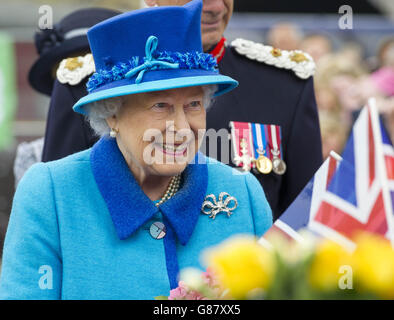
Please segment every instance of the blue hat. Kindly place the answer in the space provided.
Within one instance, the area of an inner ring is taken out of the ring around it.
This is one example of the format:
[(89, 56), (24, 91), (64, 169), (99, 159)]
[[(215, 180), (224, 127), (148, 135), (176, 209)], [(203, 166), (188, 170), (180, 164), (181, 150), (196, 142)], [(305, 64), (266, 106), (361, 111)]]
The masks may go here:
[(238, 82), (229, 77), (219, 74), (216, 60), (212, 55), (203, 52), (201, 40), (201, 20), (202, 0), (194, 0), (183, 6), (175, 6), (147, 8), (125, 13), (106, 20), (92, 27), (88, 32), (88, 38), (94, 59), (96, 71), (90, 78), (87, 84), (89, 94), (79, 100), (73, 107), (74, 111), (85, 114), (84, 106), (88, 103), (108, 98), (138, 93), (212, 84), (218, 84), (217, 96), (229, 91), (237, 86)]

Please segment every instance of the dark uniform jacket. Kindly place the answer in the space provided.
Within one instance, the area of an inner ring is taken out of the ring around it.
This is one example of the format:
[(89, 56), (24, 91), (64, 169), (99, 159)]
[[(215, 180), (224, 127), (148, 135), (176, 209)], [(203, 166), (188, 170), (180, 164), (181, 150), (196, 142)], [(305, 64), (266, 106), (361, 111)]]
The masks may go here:
[[(297, 196), (322, 163), (322, 151), (320, 131), (312, 77), (304, 80), (298, 77), (293, 71), (280, 68), (250, 59), (244, 55), (238, 53), (233, 47), (228, 46), (219, 65), (220, 73), (231, 77), (239, 81), (239, 87), (229, 93), (216, 98), (207, 115), (207, 129), (212, 128), (216, 129), (227, 128), (230, 133), (229, 122), (236, 121), (266, 124), (273, 124), (281, 126), (283, 154), (287, 169), (284, 175), (280, 176), (272, 172), (267, 175), (252, 171), (263, 186), (265, 193), (273, 211), (274, 220), (278, 218)], [(220, 146), (220, 139), (218, 145), (218, 157), (221, 161)]]
[(45, 162), (59, 159), (69, 155), (89, 148), (98, 140), (90, 126), (82, 115), (73, 112), (72, 107), (79, 99), (87, 94), (86, 84), (88, 77), (75, 86), (67, 84), (63, 84), (55, 80), (51, 97), (50, 104), (47, 116), (47, 121), (42, 158), (42, 161)]

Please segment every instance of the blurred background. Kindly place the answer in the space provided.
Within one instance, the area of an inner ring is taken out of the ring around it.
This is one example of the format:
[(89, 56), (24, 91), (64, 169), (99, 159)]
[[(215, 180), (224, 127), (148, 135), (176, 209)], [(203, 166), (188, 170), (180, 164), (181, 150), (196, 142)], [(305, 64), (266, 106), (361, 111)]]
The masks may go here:
[[(394, 75), (394, 0), (323, 0), (319, 1), (291, 0), (268, 1), (264, 0), (234, 0), (235, 11), (225, 34), (228, 41), (241, 37), (288, 50), (301, 49), (312, 55), (318, 65), (315, 77), (315, 90), (319, 110), (324, 156), (331, 150), (341, 153), (349, 131), (359, 108), (364, 104), (368, 96), (373, 95), (378, 98), (381, 114), (393, 141), (394, 135)], [(45, 124), (49, 103), (49, 98), (33, 90), (28, 83), (27, 76), (29, 69), (38, 56), (33, 41), (34, 32), (38, 30), (39, 10), (40, 5), (50, 5), (53, 10), (53, 23), (57, 22), (65, 15), (79, 8), (96, 6), (117, 9), (123, 11), (132, 10), (141, 7), (141, 0), (7, 0), (0, 0), (0, 250), (7, 225), (15, 186), (13, 170), (16, 149), (19, 143), (36, 140), (45, 134)], [(341, 15), (337, 12), (343, 4), (351, 7), (353, 14), (351, 29), (340, 29), (339, 22)]]

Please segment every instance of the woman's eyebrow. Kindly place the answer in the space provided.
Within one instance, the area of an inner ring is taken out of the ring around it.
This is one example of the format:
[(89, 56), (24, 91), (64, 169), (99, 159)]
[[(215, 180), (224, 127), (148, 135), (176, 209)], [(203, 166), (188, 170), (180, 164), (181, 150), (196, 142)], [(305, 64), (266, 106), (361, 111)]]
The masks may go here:
[(185, 100), (198, 99), (202, 99), (203, 98), (203, 94), (196, 94), (194, 95), (189, 97)]
[(168, 101), (174, 99), (170, 97), (169, 98), (168, 94), (164, 94), (161, 92), (162, 93), (156, 92), (151, 92), (148, 97), (149, 102), (150, 101), (155, 100), (163, 100)]

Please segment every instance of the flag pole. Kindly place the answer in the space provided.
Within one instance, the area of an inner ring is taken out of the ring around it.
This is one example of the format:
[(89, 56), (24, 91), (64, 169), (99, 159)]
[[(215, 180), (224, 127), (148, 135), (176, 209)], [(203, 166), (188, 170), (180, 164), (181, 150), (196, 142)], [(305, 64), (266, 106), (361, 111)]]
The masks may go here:
[(374, 141), (376, 148), (376, 157), (378, 172), (379, 179), (382, 185), (382, 193), (385, 213), (388, 226), (388, 235), (386, 235), (390, 240), (393, 247), (394, 247), (394, 229), (393, 212), (393, 208), (391, 204), (391, 200), (388, 183), (387, 174), (382, 143), (382, 137), (381, 133), (380, 126), (379, 116), (376, 104), (376, 99), (372, 97), (368, 101), (368, 108), (370, 113), (373, 131)]

